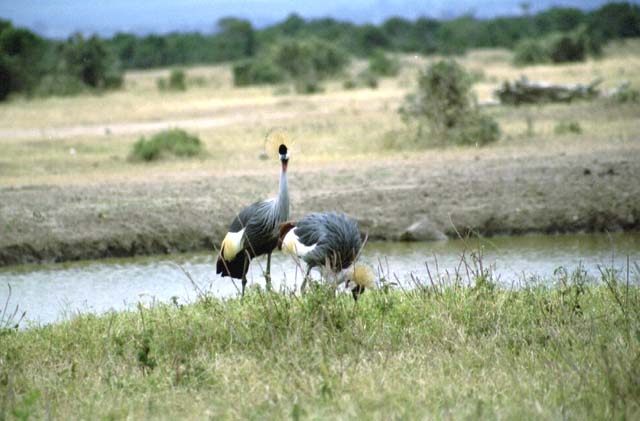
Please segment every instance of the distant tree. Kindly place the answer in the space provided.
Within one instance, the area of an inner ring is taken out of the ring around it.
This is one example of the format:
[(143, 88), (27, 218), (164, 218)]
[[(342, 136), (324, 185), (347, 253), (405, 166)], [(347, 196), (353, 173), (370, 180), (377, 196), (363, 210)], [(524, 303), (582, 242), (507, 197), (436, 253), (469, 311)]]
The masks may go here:
[(290, 36), (295, 35), (301, 31), (305, 25), (304, 19), (295, 13), (291, 13), (282, 23), (279, 24), (280, 29), (284, 35)]
[(255, 37), (253, 28), (250, 22), (246, 20), (231, 17), (227, 17), (219, 20), (217, 24), (219, 31), (217, 37), (217, 45), (222, 51), (222, 60), (235, 60), (241, 58), (245, 58), (254, 55), (255, 51)]
[(65, 67), (65, 72), (76, 77), (89, 86), (95, 88), (111, 88), (119, 86), (122, 81), (122, 77), (116, 66), (115, 60), (110, 54), (102, 40), (95, 35), (87, 39), (81, 34), (77, 33), (73, 35), (63, 44), (61, 49)]
[(424, 53), (433, 53), (438, 51), (438, 33), (441, 23), (436, 20), (428, 18), (420, 18), (416, 20), (415, 25), (414, 35), (417, 48), (416, 51)]
[(0, 99), (4, 99), (11, 92), (18, 91), (31, 92), (44, 73), (43, 59), (46, 55), (47, 42), (32, 32), (22, 28), (16, 28), (7, 21), (0, 20), (0, 68)]
[(417, 42), (415, 34), (415, 26), (409, 21), (400, 17), (391, 17), (383, 23), (382, 28), (389, 40), (391, 49), (399, 51), (416, 51), (420, 49), (419, 43)]
[(589, 20), (589, 31), (598, 35), (605, 41), (616, 38), (640, 37), (640, 5), (625, 2), (610, 3), (591, 13)]
[(134, 67), (134, 61), (138, 42), (138, 38), (134, 34), (118, 33), (111, 39), (110, 44), (115, 55), (123, 67), (128, 68)]
[(317, 39), (299, 40), (291, 39), (287, 39), (282, 41), (274, 47), (273, 56), (273, 62), (281, 69), (292, 78), (296, 79), (308, 77), (314, 77), (320, 79), (336, 75), (342, 71), (349, 60), (347, 54), (340, 49), (324, 41)]
[(580, 25), (585, 23), (586, 15), (580, 9), (572, 8), (555, 7), (539, 13), (534, 17), (534, 24), (537, 34), (545, 34), (558, 31), (563, 32), (568, 32), (577, 29)]
[(5, 100), (12, 90), (13, 82), (13, 70), (7, 60), (4, 56), (0, 56), (0, 101)]
[(171, 63), (168, 58), (167, 47), (168, 45), (166, 37), (155, 35), (148, 35), (138, 40), (133, 61), (135, 68), (147, 68), (167, 66)]
[(373, 25), (368, 24), (360, 27), (360, 41), (363, 54), (369, 54), (376, 49), (382, 48), (386, 48), (390, 46), (390, 41), (386, 33), (380, 28)]

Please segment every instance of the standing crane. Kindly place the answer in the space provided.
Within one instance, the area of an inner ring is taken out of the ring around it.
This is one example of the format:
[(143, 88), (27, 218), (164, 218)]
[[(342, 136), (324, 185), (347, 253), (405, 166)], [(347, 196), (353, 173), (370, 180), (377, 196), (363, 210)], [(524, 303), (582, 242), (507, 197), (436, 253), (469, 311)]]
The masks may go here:
[(270, 268), (272, 250), (276, 248), (278, 240), (278, 227), (289, 218), (289, 200), (287, 178), (287, 169), (289, 157), (287, 147), (282, 143), (278, 150), (281, 163), (281, 167), (278, 196), (267, 200), (257, 202), (243, 209), (233, 220), (227, 233), (222, 242), (216, 266), (216, 273), (242, 280), (242, 296), (244, 294), (247, 281), (246, 277), (251, 259), (267, 253), (267, 265), (265, 277), (269, 287), (271, 285)]
[(366, 288), (372, 288), (374, 284), (374, 272), (368, 265), (361, 263), (356, 263), (356, 259), (362, 247), (362, 241), (356, 222), (341, 213), (327, 212), (325, 213), (312, 213), (295, 222), (287, 222), (281, 225), (279, 235), (279, 247), (284, 253), (293, 255), (303, 260), (307, 265), (307, 269), (301, 290), (305, 287), (312, 268), (316, 267), (329, 269), (336, 276), (336, 286), (345, 283), (352, 293), (355, 301)]

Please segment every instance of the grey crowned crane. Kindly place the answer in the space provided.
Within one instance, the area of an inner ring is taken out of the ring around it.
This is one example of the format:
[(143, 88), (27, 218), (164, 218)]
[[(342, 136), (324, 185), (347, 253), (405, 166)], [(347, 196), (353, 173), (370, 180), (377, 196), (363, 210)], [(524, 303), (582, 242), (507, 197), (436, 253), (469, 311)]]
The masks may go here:
[(222, 241), (216, 267), (216, 273), (242, 280), (242, 296), (244, 294), (247, 281), (246, 277), (251, 259), (255, 257), (267, 254), (267, 265), (265, 277), (268, 285), (271, 283), (270, 274), (271, 252), (276, 248), (278, 240), (278, 227), (289, 218), (289, 200), (287, 180), (287, 169), (289, 157), (287, 147), (282, 143), (278, 150), (281, 163), (281, 167), (278, 196), (264, 201), (257, 202), (243, 209), (233, 220), (228, 232)]
[(336, 277), (336, 286), (342, 283), (346, 283), (356, 301), (365, 288), (372, 288), (374, 284), (374, 272), (367, 264), (356, 263), (356, 259), (362, 247), (362, 241), (356, 222), (341, 213), (327, 212), (325, 213), (312, 213), (295, 222), (287, 222), (281, 225), (279, 236), (279, 247), (284, 253), (296, 256), (304, 261), (308, 266), (301, 290), (305, 286), (311, 269), (315, 267), (322, 268), (327, 267)]

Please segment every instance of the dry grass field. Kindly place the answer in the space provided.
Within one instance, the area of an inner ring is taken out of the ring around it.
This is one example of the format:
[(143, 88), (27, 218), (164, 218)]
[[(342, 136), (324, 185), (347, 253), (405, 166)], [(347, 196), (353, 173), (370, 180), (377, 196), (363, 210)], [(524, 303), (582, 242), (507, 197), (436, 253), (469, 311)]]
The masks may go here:
[[(408, 155), (407, 151), (388, 150), (389, 136), (405, 128), (396, 111), (404, 96), (414, 88), (417, 71), (436, 58), (401, 57), (403, 70), (397, 78), (382, 80), (378, 89), (343, 90), (341, 81), (329, 82), (323, 94), (304, 96), (287, 93), (282, 87), (233, 88), (229, 66), (201, 67), (186, 70), (189, 89), (185, 92), (160, 92), (156, 86), (156, 78), (168, 75), (168, 70), (127, 73), (124, 91), (100, 95), (84, 95), (70, 98), (20, 99), (0, 105), (0, 141), (4, 150), (0, 160), (0, 185), (57, 184), (137, 178), (146, 180), (150, 174), (182, 175), (186, 172), (213, 174), (239, 170), (270, 168), (255, 160), (262, 150), (264, 136), (272, 128), (285, 129), (296, 142), (296, 162), (305, 163), (298, 168), (339, 159), (374, 160)], [(520, 148), (524, 154), (541, 149), (606, 149), (638, 143), (630, 140), (640, 129), (638, 106), (611, 107), (605, 100), (591, 103), (537, 107), (496, 107), (490, 111), (499, 121), (503, 134), (503, 140), (490, 149), (492, 154), (509, 154)], [(627, 80), (640, 87), (640, 42), (610, 45), (603, 59), (573, 65), (515, 68), (510, 63), (510, 53), (502, 50), (473, 51), (459, 61), (480, 78), (474, 88), (481, 103), (492, 100), (494, 90), (504, 81), (526, 75), (529, 79), (557, 83), (587, 83), (596, 78), (603, 78), (603, 89), (610, 89)], [(173, 161), (147, 166), (133, 165), (126, 160), (132, 144), (142, 135), (148, 135), (167, 127), (179, 127), (198, 134), (205, 143), (210, 154), (200, 161)], [(577, 120), (584, 131), (580, 139), (554, 136), (554, 126), (561, 120)], [(427, 151), (427, 156), (439, 159), (449, 156), (456, 158), (478, 151)], [(534, 138), (524, 138), (527, 116), (532, 116), (535, 132)], [(365, 64), (355, 62), (354, 71)], [(421, 155), (425, 152), (411, 152), (410, 155)]]

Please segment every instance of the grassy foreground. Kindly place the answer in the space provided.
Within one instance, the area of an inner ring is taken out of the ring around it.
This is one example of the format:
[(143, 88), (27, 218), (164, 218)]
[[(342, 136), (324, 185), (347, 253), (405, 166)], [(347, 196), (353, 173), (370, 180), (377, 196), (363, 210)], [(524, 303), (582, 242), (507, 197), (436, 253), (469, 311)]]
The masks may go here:
[(570, 275), (560, 271), (548, 287), (535, 285), (513, 290), (497, 288), (489, 278), (478, 277), (474, 285), (419, 285), (410, 291), (380, 289), (366, 292), (356, 306), (345, 293), (334, 298), (328, 289), (319, 288), (301, 297), (288, 293), (266, 293), (253, 289), (245, 299), (221, 300), (204, 296), (192, 305), (160, 304), (135, 311), (99, 316), (85, 315), (64, 323), (17, 331), (5, 328), (0, 333), (0, 419), (53, 418), (123, 419), (232, 418), (266, 419), (271, 418), (451, 418), (636, 419), (640, 416), (640, 292), (636, 280), (618, 279), (605, 272), (597, 285), (580, 272)]

